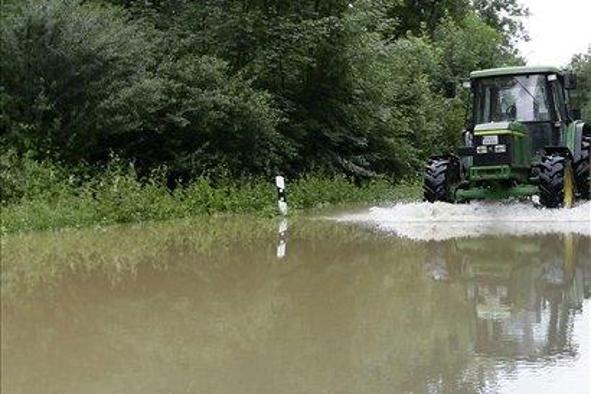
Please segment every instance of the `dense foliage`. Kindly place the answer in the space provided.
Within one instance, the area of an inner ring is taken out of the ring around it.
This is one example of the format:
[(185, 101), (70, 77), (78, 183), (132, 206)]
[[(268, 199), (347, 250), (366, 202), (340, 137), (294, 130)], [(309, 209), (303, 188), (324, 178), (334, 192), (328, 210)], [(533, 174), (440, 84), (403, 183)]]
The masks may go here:
[(591, 46), (586, 54), (577, 55), (573, 60), (571, 66), (575, 71), (578, 77), (577, 88), (574, 99), (574, 104), (575, 108), (580, 108), (582, 111), (582, 117), (587, 123), (591, 124)]
[[(238, 179), (266, 179), (280, 172), (294, 180), (306, 174), (319, 174), (325, 178), (344, 177), (357, 186), (373, 178), (395, 180), (414, 176), (427, 156), (449, 148), (457, 142), (465, 121), (466, 97), (446, 98), (446, 92), (475, 69), (522, 63), (515, 49), (516, 42), (527, 37), (521, 18), (529, 12), (516, 0), (304, 0), (296, 1), (274, 0), (7, 0), (1, 3), (0, 82), (0, 165), (0, 199), (4, 205), (44, 198), (59, 204), (47, 195), (65, 187), (64, 200), (92, 198), (102, 195), (97, 185), (113, 183), (113, 158), (134, 170), (124, 178), (147, 191), (153, 184), (164, 196), (205, 182), (219, 188)], [(590, 116), (590, 54), (577, 57), (572, 65), (580, 72), (584, 93), (577, 98)]]
[(443, 95), (447, 83), (465, 77), (472, 69), (519, 62), (513, 52), (510, 38), (523, 31), (516, 18), (526, 13), (516, 2), (449, 0), (436, 2), (385, 0), (270, 1), (266, 0), (136, 1), (27, 0), (2, 2), (1, 89), (1, 146), (67, 165), (104, 165), (112, 154), (132, 161), (141, 175), (165, 166), (169, 180), (190, 180), (200, 176), (259, 176), (282, 172), (292, 176), (314, 171), (362, 178), (383, 174), (394, 177), (411, 173), (428, 154), (454, 143), (464, 122), (462, 99), (448, 100)]

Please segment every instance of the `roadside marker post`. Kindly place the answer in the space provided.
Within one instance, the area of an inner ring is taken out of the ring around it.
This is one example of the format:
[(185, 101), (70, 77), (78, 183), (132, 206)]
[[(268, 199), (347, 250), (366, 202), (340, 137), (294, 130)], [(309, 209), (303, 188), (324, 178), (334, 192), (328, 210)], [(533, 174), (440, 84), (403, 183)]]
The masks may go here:
[(287, 236), (288, 224), (286, 215), (288, 211), (287, 202), (286, 190), (285, 183), (285, 178), (281, 176), (277, 176), (275, 179), (277, 190), (277, 194), (278, 208), (279, 212), (283, 217), (279, 225), (278, 232), (277, 257), (278, 259), (282, 259), (286, 256)]
[(287, 204), (287, 200), (285, 188), (285, 178), (281, 176), (276, 176), (275, 181), (276, 181), (278, 204), (279, 213), (284, 216), (287, 215), (288, 209)]

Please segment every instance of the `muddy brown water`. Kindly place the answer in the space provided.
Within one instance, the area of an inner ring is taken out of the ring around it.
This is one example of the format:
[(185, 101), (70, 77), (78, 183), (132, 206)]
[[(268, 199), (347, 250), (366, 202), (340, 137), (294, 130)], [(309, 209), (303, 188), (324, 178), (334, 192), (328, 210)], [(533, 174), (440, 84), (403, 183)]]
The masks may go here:
[[(591, 237), (567, 232), (523, 235), (498, 234), (430, 241), (408, 239), (364, 225), (303, 218), (290, 224), (284, 239), (277, 234), (279, 222), (226, 218), (191, 222), (8, 236), (2, 240), (2, 292), (1, 393), (507, 393), (588, 393), (591, 364)], [(285, 256), (278, 258), (278, 245), (285, 240)]]

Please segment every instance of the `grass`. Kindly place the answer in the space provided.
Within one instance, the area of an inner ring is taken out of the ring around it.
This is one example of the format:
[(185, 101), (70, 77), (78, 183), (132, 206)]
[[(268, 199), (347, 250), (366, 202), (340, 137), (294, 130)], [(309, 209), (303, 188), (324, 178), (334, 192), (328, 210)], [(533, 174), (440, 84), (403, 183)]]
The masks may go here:
[[(245, 214), (263, 217), (273, 217), (276, 213), (276, 190), (272, 180), (254, 179), (220, 182), (214, 186), (207, 178), (199, 178), (190, 184), (172, 191), (167, 189), (161, 177), (155, 175), (146, 181), (139, 182), (132, 166), (119, 164), (110, 166), (98, 177), (86, 178), (69, 174), (63, 169), (52, 164), (27, 161), (11, 166), (3, 164), (0, 184), (2, 191), (1, 234), (72, 227), (80, 228), (89, 226), (189, 218), (220, 213)], [(376, 203), (388, 201), (411, 200), (419, 197), (421, 187), (415, 182), (408, 182), (395, 185), (383, 179), (374, 180), (358, 186), (344, 177), (305, 176), (288, 184), (288, 199), (291, 212), (309, 208), (348, 203)]]

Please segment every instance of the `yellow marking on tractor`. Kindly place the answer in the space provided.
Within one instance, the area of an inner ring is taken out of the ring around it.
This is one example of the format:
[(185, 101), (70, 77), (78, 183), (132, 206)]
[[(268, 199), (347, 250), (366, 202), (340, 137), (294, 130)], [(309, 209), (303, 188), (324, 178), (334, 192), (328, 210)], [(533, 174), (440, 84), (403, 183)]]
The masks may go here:
[(572, 167), (570, 164), (565, 167), (564, 182), (564, 193), (563, 206), (566, 208), (572, 208), (574, 200), (574, 179), (573, 174)]
[(493, 130), (481, 131), (477, 131), (473, 134), (476, 136), (480, 136), (499, 135), (510, 135), (523, 138), (527, 136), (526, 134), (521, 132), (511, 130), (507, 130), (503, 129), (501, 130)]

